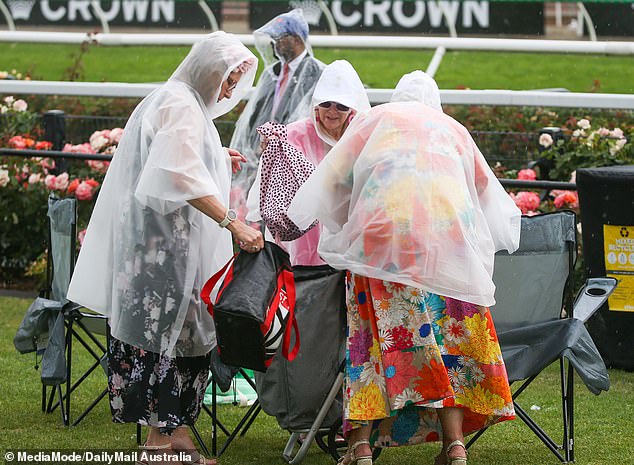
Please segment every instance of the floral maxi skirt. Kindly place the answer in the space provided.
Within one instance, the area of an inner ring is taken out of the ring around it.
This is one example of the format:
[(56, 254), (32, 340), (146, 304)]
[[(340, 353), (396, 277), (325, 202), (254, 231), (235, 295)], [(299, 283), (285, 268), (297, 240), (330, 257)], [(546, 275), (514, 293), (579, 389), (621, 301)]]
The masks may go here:
[(437, 408), (456, 407), (464, 409), (463, 433), (467, 435), (492, 424), (514, 418), (513, 404), (505, 367), (491, 316), (488, 308), (441, 296), (401, 284), (350, 274), (347, 281), (348, 334), (346, 352), (346, 374), (344, 384), (344, 431), (372, 423), (371, 443), (378, 447), (408, 445), (441, 440), (443, 431), (437, 414)]
[(114, 423), (136, 423), (160, 428), (165, 432), (173, 431), (176, 427), (195, 424), (201, 409), (209, 373), (211, 353), (203, 356), (185, 357), (172, 357), (147, 351), (123, 342), (111, 337), (109, 342), (108, 365), (108, 381), (110, 405)]

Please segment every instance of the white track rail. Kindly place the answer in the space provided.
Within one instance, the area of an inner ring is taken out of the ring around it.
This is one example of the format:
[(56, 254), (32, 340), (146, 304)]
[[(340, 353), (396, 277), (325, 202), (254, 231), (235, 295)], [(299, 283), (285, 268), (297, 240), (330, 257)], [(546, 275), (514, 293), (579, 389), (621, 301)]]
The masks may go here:
[[(311, 35), (311, 46), (318, 48), (329, 48), (432, 49), (443, 47), (447, 50), (468, 50), (518, 52), (568, 53), (583, 54), (634, 55), (634, 41), (586, 41), (486, 38), (470, 38), (398, 36), (321, 35)], [(101, 33), (91, 34), (75, 32), (15, 31), (0, 31), (0, 42), (56, 43), (65, 44), (80, 44), (86, 41), (97, 43), (105, 46), (190, 45), (204, 37), (204, 34)], [(247, 46), (253, 45), (254, 40), (252, 34), (235, 34)]]
[[(444, 104), (515, 106), (622, 109), (634, 110), (634, 95), (626, 94), (604, 94), (546, 91), (479, 90), (441, 90), (441, 99)], [(0, 80), (0, 94), (18, 95), (31, 94), (104, 97), (118, 97), (141, 98), (145, 96), (161, 84), (155, 83), (119, 83), (83, 82), (40, 81)], [(373, 105), (389, 101), (393, 91), (392, 89), (367, 89), (368, 95)]]

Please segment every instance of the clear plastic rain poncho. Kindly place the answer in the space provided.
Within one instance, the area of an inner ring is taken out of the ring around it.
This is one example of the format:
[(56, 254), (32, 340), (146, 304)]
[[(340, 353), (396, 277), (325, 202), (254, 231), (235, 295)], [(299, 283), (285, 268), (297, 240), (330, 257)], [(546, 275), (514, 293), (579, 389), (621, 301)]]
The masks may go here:
[[(309, 116), (311, 111), (311, 95), (325, 65), (313, 57), (312, 50), (308, 41), (308, 25), (302, 14), (301, 9), (295, 9), (276, 17), (254, 32), (255, 45), (263, 59), (265, 66), (257, 85), (236, 124), (230, 145), (248, 158), (241, 171), (236, 174), (232, 185), (231, 204), (241, 218), (246, 216), (245, 198), (255, 178), (260, 152), (260, 138), (256, 128), (269, 121), (274, 121), (284, 124)], [(292, 64), (295, 68), (280, 99), (274, 115), (273, 110), (276, 88), (285, 60), (283, 51), (276, 50), (275, 46), (277, 39), (289, 34), (299, 37), (304, 43), (305, 53)]]
[(422, 288), (430, 292), (485, 306), (493, 305), (495, 287), (492, 281), (494, 253), (502, 248), (512, 252), (519, 246), (520, 212), (494, 175), (467, 130), (454, 119), (418, 101), (381, 104), (354, 119), (344, 135), (298, 192), (289, 209), (289, 216), (301, 229), (318, 218), (323, 228), (318, 250), (320, 255), (329, 265), (365, 276)]
[[(330, 101), (343, 104), (355, 111), (349, 115), (350, 120), (357, 114), (369, 111), (370, 105), (366, 91), (356, 71), (347, 60), (336, 60), (325, 67), (317, 84), (312, 99), (312, 105), (313, 111), (311, 116), (292, 123), (287, 126), (288, 134), (288, 142), (303, 153), (310, 162), (317, 166), (336, 142), (321, 126), (316, 119), (316, 108), (320, 103)], [(319, 256), (317, 249), (320, 233), (320, 227), (314, 227), (297, 240), (280, 243), (289, 253), (292, 265), (320, 265), (324, 263)], [(261, 221), (260, 210), (260, 175), (261, 165), (258, 170), (254, 183), (249, 192), (247, 203), (248, 213), (247, 220), (256, 222)], [(267, 232), (267, 240), (275, 240), (272, 236)]]
[[(212, 319), (198, 297), (203, 283), (232, 256), (231, 233), (188, 204), (188, 200), (214, 195), (223, 204), (228, 205), (231, 174), (230, 157), (222, 145), (212, 119), (225, 113), (235, 106), (252, 86), (258, 59), (234, 36), (217, 31), (196, 44), (167, 82), (144, 99), (132, 113), (104, 181), (91, 218), (68, 293), (69, 299), (109, 317), (112, 335), (117, 339), (145, 350), (170, 356), (195, 356), (207, 354), (216, 343)], [(236, 69), (244, 72), (230, 99), (218, 100), (222, 83)]]
[(442, 111), (439, 88), (436, 82), (431, 76), (420, 70), (416, 70), (402, 76), (396, 86), (391, 98), (391, 102), (418, 102), (423, 103), (437, 110)]

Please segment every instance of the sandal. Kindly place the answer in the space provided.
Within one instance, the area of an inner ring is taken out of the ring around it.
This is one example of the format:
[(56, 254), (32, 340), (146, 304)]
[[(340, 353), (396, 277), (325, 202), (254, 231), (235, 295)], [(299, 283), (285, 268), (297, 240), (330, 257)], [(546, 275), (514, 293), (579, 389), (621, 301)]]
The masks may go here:
[[(348, 447), (348, 451), (337, 463), (337, 465), (372, 465), (372, 461), (373, 459), (372, 454), (368, 455), (361, 456), (357, 456), (355, 452), (356, 448), (360, 445), (366, 444), (369, 446), (371, 445), (367, 439), (361, 439)], [(346, 459), (351, 460), (347, 462)]]
[(139, 445), (140, 455), (139, 459), (135, 461), (135, 465), (148, 465), (153, 463), (154, 456), (159, 454), (166, 453), (171, 450), (171, 443), (166, 444), (153, 446), (145, 444), (143, 445)]
[(446, 452), (447, 462), (444, 462), (448, 465), (467, 465), (467, 457), (453, 457), (449, 457), (449, 452), (455, 447), (461, 447), (465, 450), (465, 454), (467, 453), (467, 449), (463, 442), (459, 440), (455, 440), (447, 446)]
[[(184, 465), (216, 465), (218, 460), (214, 459), (208, 459), (201, 454), (196, 450), (174, 449), (174, 452), (181, 454), (181, 463)], [(185, 460), (186, 456), (189, 456), (189, 460)]]

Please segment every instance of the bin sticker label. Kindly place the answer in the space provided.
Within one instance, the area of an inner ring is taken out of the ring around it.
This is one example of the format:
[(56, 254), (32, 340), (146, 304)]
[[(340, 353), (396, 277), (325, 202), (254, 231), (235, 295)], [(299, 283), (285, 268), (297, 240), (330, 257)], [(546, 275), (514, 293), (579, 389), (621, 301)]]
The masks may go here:
[(619, 311), (634, 312), (634, 226), (603, 225), (604, 239), (604, 259), (607, 276), (617, 279), (618, 285), (608, 300), (610, 311)]

